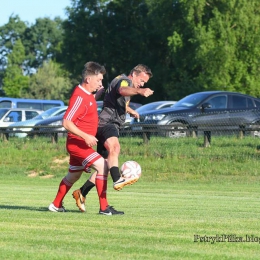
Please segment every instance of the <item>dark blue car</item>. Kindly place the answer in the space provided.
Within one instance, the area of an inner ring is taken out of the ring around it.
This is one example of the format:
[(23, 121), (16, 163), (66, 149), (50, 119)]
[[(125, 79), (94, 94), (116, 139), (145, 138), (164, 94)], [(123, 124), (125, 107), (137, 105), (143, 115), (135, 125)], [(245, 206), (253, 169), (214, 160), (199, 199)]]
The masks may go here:
[(247, 95), (239, 93), (223, 91), (207, 91), (205, 92), (200, 92), (189, 95), (180, 100), (170, 108), (150, 111), (146, 113), (140, 113), (140, 120), (134, 119), (131, 122), (131, 129), (135, 132), (151, 132), (174, 138), (187, 136), (190, 133), (196, 131), (208, 131), (225, 129), (234, 130), (251, 130), (260, 126), (260, 99)]

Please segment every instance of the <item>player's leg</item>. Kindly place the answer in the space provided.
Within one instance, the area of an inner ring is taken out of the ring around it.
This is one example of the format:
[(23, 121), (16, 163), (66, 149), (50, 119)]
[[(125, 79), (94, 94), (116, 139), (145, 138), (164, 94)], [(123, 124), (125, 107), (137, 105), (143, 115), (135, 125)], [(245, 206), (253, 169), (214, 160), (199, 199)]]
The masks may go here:
[(65, 212), (65, 208), (63, 206), (63, 200), (65, 196), (68, 192), (72, 186), (80, 177), (82, 173), (82, 171), (71, 172), (69, 171), (67, 175), (61, 180), (56, 196), (54, 200), (49, 206), (49, 210), (53, 212)]
[(110, 173), (113, 180), (114, 184), (113, 186), (115, 190), (120, 190), (125, 186), (130, 185), (134, 183), (138, 180), (137, 176), (128, 178), (123, 178), (120, 173), (118, 160), (120, 152), (120, 145), (118, 137), (114, 136), (110, 136), (112, 137), (107, 138), (105, 142), (104, 141), (104, 146), (107, 150), (108, 151), (108, 155), (107, 160)]
[(118, 181), (120, 178), (121, 177), (118, 165), (118, 160), (120, 152), (120, 146), (118, 137), (114, 136), (111, 136), (106, 139), (104, 143), (104, 146), (108, 152), (107, 161), (110, 172), (112, 178), (114, 183)]
[[(73, 140), (67, 140), (66, 147), (70, 155), (69, 169), (68, 174), (64, 177), (60, 183), (57, 194), (54, 200), (49, 206), (49, 210), (55, 212), (64, 212), (65, 210), (62, 204), (64, 198), (72, 186), (80, 177), (84, 169), (86, 168), (82, 163), (85, 158), (86, 157), (82, 157), (82, 153), (84, 156), (84, 148), (87, 147), (86, 143), (82, 140), (75, 140), (71, 139)], [(82, 148), (79, 147), (84, 147)]]
[[(85, 199), (89, 192), (95, 185), (96, 172), (94, 172), (91, 176), (82, 186), (79, 190), (75, 190), (77, 191), (75, 192), (79, 194), (80, 191), (81, 197), (82, 195)], [(107, 150), (106, 150), (101, 141), (99, 141), (97, 145), (97, 152), (105, 159), (107, 158), (108, 154)]]
[(127, 183), (125, 179), (121, 178), (121, 176), (118, 165), (118, 159), (120, 152), (120, 146), (118, 138), (119, 138), (119, 130), (117, 125), (113, 124), (108, 124), (106, 125), (98, 128), (97, 137), (98, 141), (99, 139), (98, 146), (98, 152), (103, 155), (107, 156), (107, 160), (109, 169), (112, 179), (114, 183), (114, 189), (119, 190), (123, 188), (126, 184)]
[[(90, 179), (92, 183), (97, 185), (97, 189), (99, 196), (100, 200), (101, 208), (107, 207), (106, 195), (102, 194), (100, 194), (104, 191), (102, 189), (103, 187), (106, 193), (107, 177), (108, 170), (106, 161), (102, 158), (100, 154), (99, 154), (90, 147), (86, 146), (85, 141), (83, 145), (83, 142), (80, 147), (81, 164), (85, 171), (88, 172), (89, 167), (90, 167), (95, 169), (97, 173), (92, 175)], [(85, 199), (82, 195), (80, 189), (73, 192), (73, 196), (76, 201), (76, 204), (81, 211), (85, 213)], [(97, 177), (99, 174), (99, 179), (103, 179), (97, 183), (96, 184)]]
[(85, 212), (86, 210), (85, 201), (86, 203), (86, 196), (93, 187), (95, 187), (95, 181), (97, 172), (95, 171), (85, 183), (83, 184), (81, 188), (73, 191), (72, 195), (75, 200), (76, 200), (76, 204), (80, 210), (80, 211)]
[(93, 163), (91, 167), (93, 167), (97, 172), (95, 181), (97, 193), (99, 198), (100, 208), (99, 214), (108, 215), (120, 215), (124, 214), (124, 212), (115, 210), (113, 207), (108, 204), (107, 197), (107, 183), (108, 169), (106, 160), (103, 160), (105, 159), (101, 157)]
[[(85, 203), (87, 194), (88, 194), (93, 187), (95, 187), (95, 181), (97, 172), (94, 172), (90, 177), (80, 188), (80, 189), (75, 190), (72, 195), (75, 200), (76, 200), (76, 204), (82, 212), (85, 212)], [(106, 159), (108, 155), (108, 153), (101, 140), (100, 139), (97, 145), (97, 151), (102, 157)], [(86, 172), (89, 172), (87, 169)], [(97, 136), (98, 138), (98, 135)], [(90, 168), (89, 169), (90, 171)]]

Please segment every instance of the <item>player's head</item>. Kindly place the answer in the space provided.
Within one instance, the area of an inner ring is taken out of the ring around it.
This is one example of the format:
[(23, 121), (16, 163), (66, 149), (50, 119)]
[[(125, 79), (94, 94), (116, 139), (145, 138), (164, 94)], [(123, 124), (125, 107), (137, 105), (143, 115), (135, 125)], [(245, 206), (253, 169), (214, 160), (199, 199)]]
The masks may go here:
[(82, 72), (82, 80), (84, 81), (87, 76), (91, 76), (101, 74), (103, 75), (107, 72), (106, 71), (105, 67), (96, 62), (90, 61), (91, 62), (87, 62), (84, 66), (84, 68)]
[(133, 68), (130, 73), (130, 76), (132, 80), (133, 86), (133, 87), (138, 88), (143, 87), (145, 83), (149, 82), (148, 81), (153, 75), (150, 68), (148, 66), (141, 64), (139, 64)]
[(103, 76), (106, 72), (105, 67), (96, 62), (90, 61), (85, 64), (82, 73), (82, 83), (86, 84), (88, 87), (88, 91), (93, 92), (97, 90), (98, 88), (102, 87), (102, 84)]

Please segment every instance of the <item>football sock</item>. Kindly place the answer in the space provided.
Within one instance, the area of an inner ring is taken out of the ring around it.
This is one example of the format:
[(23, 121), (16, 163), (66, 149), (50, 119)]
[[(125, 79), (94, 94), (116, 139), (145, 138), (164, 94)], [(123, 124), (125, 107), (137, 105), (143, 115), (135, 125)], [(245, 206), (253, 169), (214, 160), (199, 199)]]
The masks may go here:
[(113, 182), (115, 182), (119, 180), (121, 176), (119, 170), (120, 169), (116, 166), (114, 166), (110, 168), (110, 172)]
[(68, 192), (72, 186), (74, 184), (69, 183), (65, 177), (64, 177), (60, 183), (58, 191), (54, 201), (53, 202), (54, 206), (59, 208), (62, 207), (62, 203), (63, 199)]
[(99, 199), (100, 207), (101, 210), (105, 210), (106, 209), (108, 205), (107, 198), (107, 176), (101, 175), (97, 175), (96, 178), (96, 187)]
[(81, 193), (85, 198), (86, 196), (91, 189), (95, 186), (95, 184), (88, 180), (87, 180), (80, 189), (81, 191)]

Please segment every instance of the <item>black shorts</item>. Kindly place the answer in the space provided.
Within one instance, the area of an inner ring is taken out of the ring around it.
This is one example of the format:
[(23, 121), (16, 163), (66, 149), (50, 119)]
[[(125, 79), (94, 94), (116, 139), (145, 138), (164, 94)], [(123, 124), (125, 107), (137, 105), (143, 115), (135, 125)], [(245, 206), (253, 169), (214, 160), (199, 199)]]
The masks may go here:
[(97, 152), (104, 158), (106, 159), (108, 155), (108, 152), (104, 146), (105, 141), (109, 138), (111, 137), (115, 137), (119, 138), (119, 126), (115, 124), (108, 124), (106, 125), (98, 128), (96, 136), (96, 137), (98, 140), (97, 148)]

